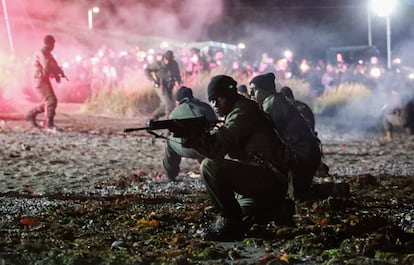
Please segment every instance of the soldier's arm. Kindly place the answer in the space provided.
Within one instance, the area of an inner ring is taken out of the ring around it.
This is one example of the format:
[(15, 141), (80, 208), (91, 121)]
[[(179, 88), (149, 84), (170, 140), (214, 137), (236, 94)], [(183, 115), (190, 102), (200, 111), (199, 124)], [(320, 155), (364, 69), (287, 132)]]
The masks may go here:
[(149, 80), (153, 82), (154, 82), (158, 81), (154, 78), (153, 73), (157, 72), (158, 70), (157, 64), (155, 63), (152, 64), (147, 66), (147, 68), (145, 68), (145, 74), (148, 79)]
[(182, 80), (180, 70), (177, 62), (175, 62), (174, 67), (174, 76), (179, 85), (181, 85), (182, 84)]

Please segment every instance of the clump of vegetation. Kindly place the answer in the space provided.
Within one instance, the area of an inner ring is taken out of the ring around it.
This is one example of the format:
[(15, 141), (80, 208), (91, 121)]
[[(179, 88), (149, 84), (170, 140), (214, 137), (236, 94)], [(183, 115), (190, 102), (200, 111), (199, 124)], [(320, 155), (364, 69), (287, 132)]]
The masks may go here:
[(334, 113), (338, 111), (342, 107), (354, 101), (359, 100), (362, 98), (365, 98), (371, 94), (370, 89), (366, 86), (362, 84), (356, 83), (341, 83), (330, 90), (324, 93), (313, 101), (313, 112), (320, 114), (325, 114)]
[(150, 113), (155, 107), (159, 101), (157, 95), (148, 90), (141, 92), (132, 92), (128, 93), (124, 91), (120, 90), (121, 91), (108, 91), (100, 93), (93, 97), (87, 100), (83, 106), (82, 105), (81, 111), (84, 112), (101, 115), (105, 115), (119, 117), (133, 117), (140, 114), (146, 113)]
[[(141, 114), (146, 115), (154, 111), (159, 104), (159, 99), (154, 89), (142, 72), (131, 72), (126, 73), (121, 84), (115, 87), (108, 84), (101, 84), (101, 86), (94, 86), (91, 97), (85, 103), (80, 110), (83, 112), (112, 116), (125, 117), (132, 117)], [(213, 76), (221, 74), (233, 76), (231, 70), (216, 68), (210, 72), (189, 76), (183, 76), (183, 85), (192, 88), (194, 96), (198, 98), (207, 101), (206, 89), (210, 80)], [(237, 80), (239, 84), (248, 84), (250, 78), (246, 77)]]
[(133, 117), (140, 114), (147, 114), (152, 112), (159, 104), (159, 99), (155, 92), (146, 79), (143, 73), (130, 71), (125, 74), (122, 83), (118, 84), (118, 86), (114, 86), (108, 83), (94, 84), (90, 98), (86, 100), (84, 104), (81, 108), (81, 112), (119, 117)]
[[(142, 72), (132, 71), (126, 73), (121, 84), (114, 88), (106, 84), (93, 88), (92, 96), (87, 100), (82, 108), (82, 111), (94, 114), (100, 114), (119, 117), (132, 117), (138, 115), (147, 115), (155, 110), (159, 103), (159, 99), (154, 89)], [(316, 114), (335, 115), (352, 105), (353, 109), (364, 106), (364, 102), (371, 93), (370, 89), (365, 85), (357, 83), (343, 83), (335, 87), (331, 90), (314, 99), (310, 99), (310, 92), (311, 88), (309, 83), (302, 79), (290, 79), (278, 84), (278, 87), (283, 86), (288, 86), (292, 89), (296, 99), (300, 100), (308, 104)], [(232, 76), (238, 81), (238, 85), (248, 85), (252, 77), (250, 76), (241, 76), (236, 77), (232, 69), (216, 68), (209, 72), (188, 76), (183, 76), (183, 85), (192, 88), (194, 96), (207, 102), (206, 89), (211, 78), (216, 75), (222, 74)], [(360, 112), (362, 116), (365, 112)]]

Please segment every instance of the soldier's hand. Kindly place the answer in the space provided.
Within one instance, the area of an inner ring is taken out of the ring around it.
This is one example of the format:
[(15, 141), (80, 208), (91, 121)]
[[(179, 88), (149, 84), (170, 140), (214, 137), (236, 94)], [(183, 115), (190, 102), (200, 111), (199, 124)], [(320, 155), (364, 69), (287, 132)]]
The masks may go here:
[(159, 88), (159, 83), (157, 81), (153, 81), (152, 84), (154, 88)]

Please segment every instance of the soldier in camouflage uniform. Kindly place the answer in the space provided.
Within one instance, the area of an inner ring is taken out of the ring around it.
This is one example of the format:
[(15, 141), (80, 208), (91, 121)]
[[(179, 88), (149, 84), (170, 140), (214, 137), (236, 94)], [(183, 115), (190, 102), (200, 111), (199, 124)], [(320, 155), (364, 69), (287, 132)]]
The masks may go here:
[[(295, 99), (293, 92), (290, 87), (285, 86), (279, 89), (279, 93), (283, 94), (289, 102), (290, 102), (296, 107), (299, 112), (303, 117), (314, 134), (318, 137), (318, 133), (315, 129), (315, 117), (313, 112), (311, 108), (305, 103), (299, 100)], [(321, 158), (321, 162), (319, 167), (316, 173), (315, 172), (315, 176), (321, 177), (325, 177), (329, 176), (329, 167), (322, 161), (323, 155), (322, 153)], [(321, 152), (322, 150), (322, 144), (320, 142), (321, 148)]]
[(272, 121), (274, 127), (283, 141), (286, 143), (290, 150), (290, 168), (292, 175), (291, 179), (293, 191), (290, 189), (290, 195), (296, 199), (304, 199), (308, 198), (310, 194), (313, 177), (319, 167), (321, 159), (321, 153), (319, 141), (303, 117), (292, 103), (288, 101), (284, 95), (276, 92), (275, 85), (275, 75), (272, 73), (267, 73), (253, 78), (250, 83), (250, 87), (254, 94), (255, 98), (264, 111), (268, 114)]
[[(168, 119), (184, 119), (205, 116), (207, 120), (214, 122), (218, 120), (212, 106), (193, 97), (192, 89), (182, 86), (177, 90), (176, 97), (178, 104), (170, 114)], [(179, 165), (182, 157), (196, 159), (200, 161), (205, 157), (203, 156), (193, 149), (183, 147), (181, 143), (181, 138), (173, 137), (168, 140), (163, 161), (163, 165), (165, 173), (169, 180), (174, 182), (180, 170)]]
[(41, 113), (45, 112), (45, 128), (49, 130), (56, 131), (54, 120), (58, 101), (53, 89), (51, 82), (51, 78), (55, 78), (56, 82), (60, 83), (62, 77), (66, 76), (51, 53), (53, 51), (55, 44), (55, 39), (51, 34), (44, 37), (44, 47), (36, 54), (34, 63), (35, 71), (35, 77), (38, 82), (36, 87), (42, 97), (43, 103), (36, 107), (29, 112), (26, 118), (34, 127), (38, 127), (36, 120), (36, 116)]
[(305, 103), (299, 100), (295, 99), (295, 98), (292, 91), (290, 87), (285, 86), (281, 88), (280, 87), (279, 93), (283, 94), (286, 98), (289, 101), (296, 107), (299, 112), (304, 118), (307, 123), (313, 132), (316, 134), (315, 129), (315, 119), (314, 114), (311, 108)]
[[(195, 135), (184, 139), (184, 144), (193, 148), (206, 157), (201, 164), (200, 170), (213, 204), (224, 219), (222, 226), (206, 233), (206, 239), (226, 241), (241, 239), (251, 224), (250, 219), (251, 215), (258, 215), (270, 213), (270, 209), (274, 212), (282, 213), (287, 218), (291, 226), (293, 221), (292, 217), (295, 207), (290, 207), (290, 212), (281, 210), (285, 205), (285, 200), (287, 188), (287, 176), (288, 172), (285, 146), (274, 131), (271, 123), (260, 109), (257, 103), (237, 93), (237, 82), (228, 76), (219, 75), (212, 78), (208, 86), (208, 98), (214, 105), (219, 116), (225, 117), (224, 125), (212, 134)], [(244, 205), (242, 200), (238, 200), (237, 195), (249, 200), (248, 205)], [(245, 206), (248, 208), (248, 215), (244, 210)], [(248, 220), (243, 218), (248, 216)]]
[(173, 90), (176, 84), (181, 85), (182, 81), (179, 67), (177, 62), (174, 58), (174, 53), (170, 50), (163, 55), (161, 60), (157, 61), (150, 65), (145, 69), (145, 73), (148, 79), (152, 82), (156, 92), (159, 97), (160, 101), (160, 105), (155, 111), (152, 118), (154, 121), (165, 115), (167, 115), (172, 111), (175, 106), (175, 101), (173, 98)]

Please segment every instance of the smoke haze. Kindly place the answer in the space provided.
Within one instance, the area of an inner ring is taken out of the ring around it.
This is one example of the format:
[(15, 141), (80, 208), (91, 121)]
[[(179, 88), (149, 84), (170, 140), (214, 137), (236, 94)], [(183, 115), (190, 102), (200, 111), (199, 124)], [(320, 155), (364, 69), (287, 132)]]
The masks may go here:
[[(206, 36), (208, 27), (222, 16), (223, 0), (210, 0), (207, 5), (205, 0), (159, 1), (71, 1), (41, 0), (32, 1), (28, 0), (6, 1), (12, 38), (16, 55), (25, 55), (29, 54), (42, 45), (43, 35), (52, 34), (57, 37), (57, 50), (60, 44), (77, 45), (79, 49), (89, 46), (95, 49), (101, 42), (113, 48), (124, 49), (138, 44), (137, 35), (148, 35), (174, 39), (182, 41), (194, 41)], [(0, 27), (1, 48), (5, 50), (10, 50), (5, 20), (3, 20)], [(94, 32), (88, 29), (88, 10), (95, 6), (100, 7), (100, 12), (93, 15)]]

